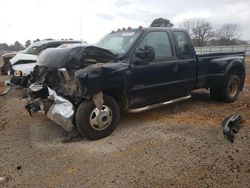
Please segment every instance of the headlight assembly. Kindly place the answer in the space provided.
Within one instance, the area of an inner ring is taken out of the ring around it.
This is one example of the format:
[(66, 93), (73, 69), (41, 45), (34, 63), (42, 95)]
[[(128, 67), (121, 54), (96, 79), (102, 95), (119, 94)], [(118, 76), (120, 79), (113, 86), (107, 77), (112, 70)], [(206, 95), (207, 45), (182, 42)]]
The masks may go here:
[(22, 71), (18, 70), (17, 69), (14, 73), (15, 76), (18, 77), (22, 77)]

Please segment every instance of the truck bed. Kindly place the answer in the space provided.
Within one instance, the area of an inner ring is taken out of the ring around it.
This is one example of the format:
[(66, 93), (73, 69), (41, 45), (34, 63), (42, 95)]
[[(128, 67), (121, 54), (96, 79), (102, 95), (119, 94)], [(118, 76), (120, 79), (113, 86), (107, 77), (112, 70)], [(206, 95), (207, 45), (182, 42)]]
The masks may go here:
[(197, 81), (196, 88), (208, 88), (220, 86), (224, 81), (226, 79), (227, 69), (228, 69), (233, 66), (237, 66), (237, 64), (244, 63), (245, 53), (246, 52), (232, 52), (228, 53), (209, 53), (205, 54), (197, 55)]

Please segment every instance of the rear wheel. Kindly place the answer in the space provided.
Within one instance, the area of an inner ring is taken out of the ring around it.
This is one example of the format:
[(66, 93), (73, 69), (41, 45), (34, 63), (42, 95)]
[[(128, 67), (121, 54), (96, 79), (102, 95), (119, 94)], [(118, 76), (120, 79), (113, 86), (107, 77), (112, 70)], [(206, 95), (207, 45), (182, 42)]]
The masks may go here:
[(229, 75), (226, 83), (223, 87), (219, 88), (210, 88), (210, 94), (212, 98), (218, 101), (227, 102), (233, 102), (237, 99), (240, 92), (240, 80), (239, 76), (235, 75)]
[(107, 95), (104, 95), (103, 100), (104, 98), (104, 103), (101, 110), (97, 109), (92, 100), (87, 101), (83, 101), (79, 106), (76, 112), (76, 115), (75, 120), (76, 126), (80, 133), (87, 137), (88, 139), (93, 140), (100, 139), (105, 137), (111, 134), (117, 126), (119, 122), (120, 116), (120, 110), (118, 105), (116, 101), (111, 97)]
[(221, 94), (221, 98), (223, 102), (233, 102), (237, 99), (240, 92), (240, 78), (236, 75), (230, 75), (228, 79), (226, 84), (222, 90)]

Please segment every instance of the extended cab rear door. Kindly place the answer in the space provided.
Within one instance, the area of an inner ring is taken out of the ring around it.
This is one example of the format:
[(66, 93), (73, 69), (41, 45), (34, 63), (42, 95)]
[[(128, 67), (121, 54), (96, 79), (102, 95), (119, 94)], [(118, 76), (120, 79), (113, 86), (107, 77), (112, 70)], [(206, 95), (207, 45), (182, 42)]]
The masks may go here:
[(196, 54), (193, 45), (189, 36), (184, 30), (174, 30), (173, 32), (172, 30), (173, 37), (175, 40), (176, 51), (177, 57), (177, 69), (178, 74), (179, 90), (183, 93), (188, 93), (195, 88), (196, 80), (197, 67)]

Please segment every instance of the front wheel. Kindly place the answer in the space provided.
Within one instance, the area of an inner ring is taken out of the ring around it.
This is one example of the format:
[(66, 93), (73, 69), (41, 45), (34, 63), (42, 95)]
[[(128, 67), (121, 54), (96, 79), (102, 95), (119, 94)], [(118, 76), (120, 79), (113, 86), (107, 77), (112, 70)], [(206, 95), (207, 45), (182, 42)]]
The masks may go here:
[(80, 104), (76, 112), (75, 120), (76, 126), (80, 133), (88, 138), (88, 139), (93, 140), (100, 139), (105, 137), (111, 134), (117, 126), (119, 122), (120, 116), (120, 110), (118, 105), (115, 99), (114, 100), (111, 96), (105, 95), (103, 96), (104, 102), (104, 103), (101, 110), (98, 110), (92, 100), (84, 101)]

